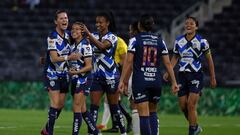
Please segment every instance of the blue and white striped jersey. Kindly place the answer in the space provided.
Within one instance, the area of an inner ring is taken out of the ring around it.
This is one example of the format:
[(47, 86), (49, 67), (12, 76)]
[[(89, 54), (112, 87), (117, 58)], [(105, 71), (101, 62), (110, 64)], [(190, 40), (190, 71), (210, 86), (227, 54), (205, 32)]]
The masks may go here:
[(59, 77), (67, 77), (68, 67), (67, 63), (66, 61), (60, 62), (52, 62), (51, 59), (50, 55), (50, 51), (57, 51), (58, 56), (63, 57), (70, 55), (71, 49), (69, 44), (70, 42), (70, 35), (68, 31), (65, 32), (64, 37), (62, 37), (56, 32), (58, 31), (54, 31), (52, 32), (51, 32), (47, 39), (47, 56), (45, 68), (45, 71), (44, 71), (49, 79), (56, 79)]
[(103, 36), (101, 39), (99, 33), (93, 33), (92, 35), (97, 39), (100, 41), (108, 40), (111, 44), (112, 46), (109, 48), (103, 51), (99, 50), (94, 44), (93, 46), (93, 50), (94, 58), (93, 56), (94, 68), (94, 74), (92, 75), (100, 77), (107, 79), (114, 79), (117, 77), (119, 77), (119, 72), (115, 63), (114, 58), (115, 51), (117, 43), (117, 36), (110, 32), (109, 32)]
[[(85, 66), (84, 58), (92, 57), (92, 48), (88, 41), (89, 40), (83, 39), (77, 44), (75, 42), (71, 47), (71, 52), (74, 53), (80, 53), (81, 57), (80, 60), (72, 61), (69, 62), (70, 66), (71, 67), (77, 69), (75, 70), (79, 70)], [(74, 79), (78, 78), (80, 82), (80, 84), (86, 83), (88, 75), (92, 72), (90, 71), (86, 73), (80, 73), (82, 74), (72, 76), (72, 79)]]
[(186, 39), (186, 35), (182, 35), (182, 36), (176, 38), (176, 40), (174, 46), (173, 53), (180, 56), (179, 63), (180, 68), (179, 71), (182, 72), (200, 72), (202, 67), (201, 63), (203, 56), (204, 53), (210, 50), (209, 48), (209, 44), (206, 39), (204, 39), (199, 35), (195, 35), (194, 38), (189, 41)]

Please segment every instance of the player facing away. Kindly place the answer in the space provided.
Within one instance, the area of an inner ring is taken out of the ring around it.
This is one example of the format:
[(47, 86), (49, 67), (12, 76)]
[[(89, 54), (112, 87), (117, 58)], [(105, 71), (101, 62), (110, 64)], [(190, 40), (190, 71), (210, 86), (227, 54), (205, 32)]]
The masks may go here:
[[(195, 32), (198, 28), (198, 21), (193, 17), (187, 17), (185, 23), (185, 28), (186, 34), (183, 35), (176, 38), (173, 51), (174, 54), (171, 60), (173, 67), (178, 63), (179, 67), (179, 74), (178, 72), (179, 79), (180, 89), (178, 93), (178, 97), (179, 105), (181, 110), (184, 114), (189, 123), (189, 135), (195, 135), (199, 134), (203, 129), (198, 125), (197, 120), (197, 114), (196, 109), (198, 102), (203, 86), (203, 78), (202, 67), (201, 63), (204, 55), (206, 58), (209, 66), (210, 78), (210, 84), (212, 88), (216, 87), (216, 82), (214, 68), (214, 64), (212, 58), (210, 49), (207, 40), (203, 38)], [(168, 78), (168, 73), (164, 73), (164, 79), (167, 80)]]
[[(137, 109), (137, 104), (134, 103), (134, 101), (132, 93), (132, 74), (131, 74), (128, 85), (128, 93), (124, 93), (129, 95), (128, 96), (130, 102), (130, 106), (132, 110), (132, 126), (133, 134), (136, 135), (140, 135), (140, 130), (139, 119), (139, 115)], [(138, 26), (138, 22), (137, 21), (133, 22), (133, 23), (129, 25), (129, 34), (130, 38), (131, 38), (138, 34), (139, 32)]]
[(71, 47), (71, 52), (82, 54), (79, 60), (72, 61), (68, 62), (70, 63), (70, 68), (69, 73), (71, 76), (71, 92), (73, 96), (73, 111), (74, 113), (73, 118), (73, 122), (72, 135), (78, 135), (82, 122), (82, 118), (84, 119), (88, 126), (92, 130), (94, 135), (98, 135), (98, 131), (91, 115), (87, 110), (86, 107), (86, 98), (89, 94), (89, 90), (91, 86), (91, 82), (89, 82), (88, 78), (91, 74), (92, 66), (92, 48), (88, 41), (84, 36), (82, 32), (80, 27), (82, 23), (78, 22), (75, 22), (72, 26), (71, 33), (73, 40), (74, 38), (74, 43)]
[(107, 96), (110, 108), (111, 114), (116, 118), (117, 124), (119, 128), (122, 135), (126, 135), (123, 116), (118, 105), (119, 93), (117, 90), (119, 82), (120, 74), (117, 67), (116, 63), (114, 61), (114, 53), (116, 48), (117, 42), (117, 36), (112, 33), (116, 31), (115, 23), (113, 15), (111, 12), (102, 12), (97, 15), (96, 20), (96, 25), (98, 32), (96, 33), (90, 33), (86, 26), (82, 24), (82, 28), (88, 37), (93, 46), (94, 57), (94, 66), (93, 81), (90, 92), (91, 102), (90, 110), (95, 122), (97, 122), (99, 105), (100, 105), (101, 98), (105, 91)]
[(47, 39), (47, 56), (45, 64), (44, 74), (45, 78), (45, 87), (48, 92), (48, 93), (50, 100), (50, 105), (48, 113), (48, 121), (45, 127), (42, 129), (41, 134), (44, 135), (53, 135), (53, 133), (55, 121), (58, 117), (64, 105), (66, 94), (68, 92), (69, 82), (68, 70), (67, 61), (70, 60), (76, 60), (79, 58), (79, 54), (74, 53), (70, 54), (71, 49), (69, 43), (70, 39), (70, 35), (66, 29), (67, 29), (68, 25), (68, 17), (66, 11), (65, 11), (60, 10), (56, 12), (54, 23), (55, 22), (56, 26), (55, 31), (51, 32)]
[(160, 66), (161, 58), (167, 70), (171, 77), (172, 86), (171, 86), (173, 94), (178, 91), (178, 87), (176, 82), (174, 73), (169, 59), (167, 47), (162, 39), (152, 33), (151, 33), (154, 23), (153, 17), (147, 15), (142, 15), (139, 21), (138, 26), (140, 33), (130, 39), (126, 63), (124, 66), (119, 86), (120, 91), (127, 90), (126, 86), (127, 86), (131, 72), (133, 72), (132, 81), (132, 89), (134, 100), (137, 105), (139, 115), (140, 119), (140, 127), (141, 135), (158, 135), (158, 131), (159, 127), (157, 113), (157, 104), (160, 98), (161, 94), (161, 79)]

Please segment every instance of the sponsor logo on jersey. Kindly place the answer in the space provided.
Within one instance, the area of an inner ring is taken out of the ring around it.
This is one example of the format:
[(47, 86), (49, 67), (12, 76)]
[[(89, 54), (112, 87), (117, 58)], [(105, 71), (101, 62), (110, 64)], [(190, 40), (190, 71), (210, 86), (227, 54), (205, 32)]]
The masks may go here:
[(52, 87), (55, 86), (55, 81), (50, 81), (50, 84)]

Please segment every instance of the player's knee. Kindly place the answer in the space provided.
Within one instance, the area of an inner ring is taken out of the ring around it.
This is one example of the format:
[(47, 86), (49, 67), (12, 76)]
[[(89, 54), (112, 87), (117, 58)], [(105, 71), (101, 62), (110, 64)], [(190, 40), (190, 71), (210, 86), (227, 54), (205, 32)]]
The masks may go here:
[(196, 105), (193, 103), (188, 103), (187, 109), (189, 110), (187, 111), (195, 111)]

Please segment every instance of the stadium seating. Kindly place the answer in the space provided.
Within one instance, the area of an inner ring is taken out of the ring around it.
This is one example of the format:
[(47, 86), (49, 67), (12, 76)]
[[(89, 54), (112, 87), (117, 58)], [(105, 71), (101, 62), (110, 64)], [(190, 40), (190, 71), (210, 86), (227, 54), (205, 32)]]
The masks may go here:
[[(45, 52), (46, 48), (46, 38), (50, 30), (54, 29), (53, 19), (55, 11), (58, 9), (65, 9), (69, 11), (70, 24), (71, 23), (77, 20), (84, 20), (91, 31), (94, 31), (95, 17), (98, 12), (105, 10), (112, 10), (114, 13), (118, 30), (117, 34), (126, 39), (128, 38), (128, 25), (134, 21), (137, 20), (140, 15), (147, 12), (155, 16), (156, 22), (156, 29), (169, 29), (172, 20), (181, 13), (196, 2), (195, 0), (186, 0), (182, 1), (176, 0), (150, 0), (123, 0), (119, 1), (111, 0), (106, 0), (103, 2), (95, 0), (68, 0), (70, 1), (58, 0), (62, 3), (56, 3), (55, 0), (42, 0), (35, 10), (31, 10), (25, 5), (21, 3), (16, 10), (12, 8), (12, 5), (9, 1), (5, 0), (0, 2), (0, 26), (1, 30), (0, 37), (0, 55), (2, 59), (0, 63), (1, 67), (0, 80), (41, 80), (43, 67), (38, 64), (39, 56)], [(240, 50), (236, 42), (240, 41), (240, 37), (236, 33), (240, 32), (240, 17), (237, 9), (240, 5), (240, 1), (234, 0), (231, 7), (225, 8), (221, 14), (215, 15), (213, 21), (207, 22), (204, 27), (204, 28), (199, 31), (206, 36), (210, 43), (213, 51), (215, 61), (218, 80), (224, 84), (224, 80), (239, 79), (239, 76), (235, 75), (239, 66), (240, 56), (239, 52)]]
[(200, 29), (200, 33), (205, 36), (208, 40), (212, 49), (214, 61), (215, 61), (216, 73), (219, 84), (224, 85), (228, 85), (228, 82), (239, 80), (240, 80), (240, 76), (236, 74), (239, 72), (240, 62), (240, 52), (239, 54), (240, 49), (239, 45), (238, 45), (240, 41), (240, 35), (238, 34), (240, 30), (240, 16), (239, 12), (240, 2), (237, 0), (233, 0), (231, 6), (229, 7), (224, 8), (222, 13), (218, 14), (215, 15), (213, 20), (205, 23), (204, 28)]
[(0, 55), (2, 59), (1, 64), (0, 80), (41, 80), (42, 72), (42, 67), (38, 63), (40, 54), (43, 54), (46, 48), (46, 38), (48, 34), (54, 27), (53, 20), (55, 11), (58, 9), (65, 9), (69, 11), (70, 22), (84, 19), (86, 23), (92, 31), (94, 30), (95, 18), (96, 14), (103, 10), (111, 10), (114, 12), (116, 21), (118, 28), (118, 34), (126, 39), (128, 36), (128, 25), (134, 21), (143, 13), (147, 12), (155, 15), (157, 27), (156, 29), (169, 27), (171, 20), (193, 4), (195, 0), (187, 0), (183, 2), (176, 0), (153, 0), (150, 2), (147, 0), (123, 0), (119, 1), (105, 0), (103, 4), (101, 1), (93, 0), (73, 0), (69, 1), (59, 0), (62, 2), (57, 3), (53, 0), (41, 0), (41, 4), (37, 6), (35, 10), (30, 10), (21, 0), (16, 7), (11, 1), (4, 0), (0, 2), (0, 26), (1, 30), (0, 37)]

